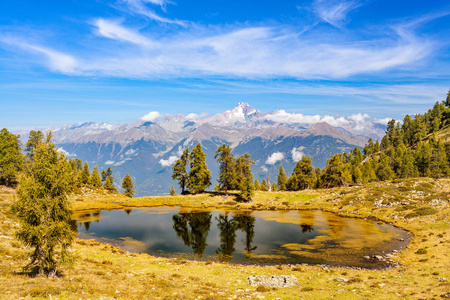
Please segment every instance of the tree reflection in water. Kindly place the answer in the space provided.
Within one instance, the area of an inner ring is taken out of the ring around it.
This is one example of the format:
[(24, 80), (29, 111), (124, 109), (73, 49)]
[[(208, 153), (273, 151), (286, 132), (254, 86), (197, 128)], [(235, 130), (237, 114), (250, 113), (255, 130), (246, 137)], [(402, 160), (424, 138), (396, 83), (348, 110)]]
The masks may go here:
[(200, 258), (202, 258), (205, 249), (207, 245), (206, 241), (210, 229), (211, 223), (211, 219), (212, 215), (208, 212), (204, 212), (200, 213), (180, 213), (173, 216), (173, 227), (176, 232), (177, 236), (181, 238), (186, 246), (191, 247), (196, 255)]

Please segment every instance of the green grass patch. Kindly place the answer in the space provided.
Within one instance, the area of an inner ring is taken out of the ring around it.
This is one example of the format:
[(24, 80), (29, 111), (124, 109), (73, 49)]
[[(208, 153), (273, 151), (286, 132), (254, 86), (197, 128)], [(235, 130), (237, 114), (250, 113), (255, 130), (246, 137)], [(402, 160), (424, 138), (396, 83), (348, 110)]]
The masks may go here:
[(405, 214), (405, 218), (412, 218), (422, 216), (433, 215), (439, 212), (437, 209), (429, 207), (419, 207), (421, 208), (417, 208), (412, 212), (406, 215)]

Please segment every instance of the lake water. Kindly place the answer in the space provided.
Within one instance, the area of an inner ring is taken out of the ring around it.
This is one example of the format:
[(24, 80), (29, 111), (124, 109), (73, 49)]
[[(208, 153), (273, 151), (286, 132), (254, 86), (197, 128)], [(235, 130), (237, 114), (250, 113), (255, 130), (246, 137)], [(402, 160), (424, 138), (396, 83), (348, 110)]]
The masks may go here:
[(310, 211), (224, 211), (191, 209), (176, 207), (156, 207), (121, 210), (85, 212), (75, 215), (72, 227), (78, 231), (78, 237), (84, 239), (94, 239), (117, 246), (126, 251), (138, 253), (146, 253), (157, 256), (173, 258), (183, 258), (195, 260), (207, 260), (245, 264), (271, 265), (308, 263), (371, 268), (384, 268), (386, 263), (363, 259), (363, 256), (382, 255), (403, 247), (408, 243), (409, 237), (407, 233), (391, 225), (366, 219), (346, 218), (329, 213), (316, 210)]

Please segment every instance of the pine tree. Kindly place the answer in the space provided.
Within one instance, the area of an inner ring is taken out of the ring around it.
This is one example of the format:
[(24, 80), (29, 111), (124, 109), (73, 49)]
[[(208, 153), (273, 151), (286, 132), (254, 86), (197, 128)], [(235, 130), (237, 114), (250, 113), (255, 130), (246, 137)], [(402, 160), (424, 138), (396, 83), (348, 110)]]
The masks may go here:
[(189, 190), (194, 193), (198, 193), (202, 192), (211, 185), (210, 178), (211, 180), (211, 172), (208, 170), (206, 162), (206, 156), (202, 150), (202, 146), (199, 142), (192, 150), (192, 152), (190, 155), (190, 163), (191, 161), (190, 169), (188, 185)]
[(371, 161), (368, 161), (363, 164), (361, 172), (362, 172), (362, 182), (365, 183), (375, 181), (377, 178)]
[(283, 191), (287, 190), (286, 189), (287, 177), (283, 167), (281, 163), (278, 172), (278, 177), (277, 182), (278, 190)]
[(228, 190), (232, 184), (235, 179), (235, 160), (229, 145), (222, 144), (224, 145), (219, 146), (214, 157), (219, 163), (219, 179), (217, 179), (220, 189), (225, 191), (225, 195), (228, 196)]
[(433, 143), (432, 153), (430, 167), (431, 176), (434, 178), (440, 178), (445, 176), (448, 175), (449, 171), (449, 165), (448, 160), (445, 149), (444, 143), (439, 139)]
[(106, 177), (105, 183), (103, 187), (108, 191), (112, 193), (116, 193), (118, 192), (116, 187), (112, 184), (114, 183), (112, 182), (110, 177)]
[(425, 177), (430, 176), (430, 172), (431, 160), (432, 153), (431, 148), (428, 142), (424, 143), (420, 142), (417, 147), (416, 152), (416, 163), (418, 171), (420, 176), (424, 176)]
[(362, 183), (363, 179), (362, 181), (362, 174), (361, 169), (357, 166), (353, 168), (352, 176), (353, 182), (358, 184)]
[(275, 192), (275, 190), (276, 192), (278, 188), (277, 183), (274, 182), (272, 185), (271, 191)]
[(376, 171), (376, 173), (378, 180), (383, 181), (391, 179), (394, 177), (394, 173), (390, 165), (390, 160), (388, 156), (382, 153), (381, 152), (378, 167)]
[(261, 187), (259, 182), (256, 178), (255, 180), (254, 187), (255, 191), (257, 191), (261, 190)]
[(127, 196), (131, 198), (135, 192), (135, 190), (133, 190), (134, 185), (132, 180), (131, 176), (127, 173), (123, 180), (122, 185), (123, 191), (125, 196)]
[(114, 183), (114, 177), (112, 175), (113, 171), (109, 166), (108, 168), (105, 172), (105, 170), (102, 170), (101, 177), (102, 175), (102, 183), (103, 181), (105, 185), (106, 183), (106, 179), (109, 178), (111, 183)]
[(184, 194), (189, 178), (189, 173), (187, 169), (188, 164), (190, 161), (190, 157), (189, 148), (186, 148), (179, 159), (176, 161), (172, 168), (173, 172), (172, 177), (173, 180), (177, 180), (182, 190), (181, 193)]
[(236, 172), (237, 184), (241, 192), (241, 197), (245, 200), (250, 201), (254, 193), (253, 179), (252, 168), (251, 164), (255, 164), (255, 162), (251, 160), (250, 156), (247, 152), (244, 155), (240, 156), (236, 159)]
[(175, 196), (176, 195), (176, 191), (173, 185), (171, 185), (171, 187), (169, 191), (170, 195), (171, 196)]
[(66, 193), (70, 192), (71, 168), (65, 156), (59, 152), (51, 140), (51, 131), (47, 136), (45, 141), (39, 142), (33, 150), (33, 162), (26, 167), (20, 179), (19, 186), (17, 191), (18, 199), (13, 205), (13, 209), (19, 220), (21, 227), (16, 237), (26, 245), (35, 249), (30, 255), (31, 262), (25, 268), (35, 270), (50, 277), (55, 277), (59, 262), (67, 262), (70, 257), (68, 250), (76, 234), (70, 228), (71, 213)]
[(264, 178), (261, 184), (260, 189), (262, 191), (268, 191), (269, 189), (267, 182), (266, 182)]
[(0, 131), (0, 185), (12, 186), (16, 186), (18, 179), (18, 173), (21, 171), (24, 158), (21, 151), (21, 147), (19, 139), (20, 137), (19, 135), (15, 135), (11, 133), (5, 128)]
[(90, 184), (90, 173), (89, 166), (87, 162), (85, 162), (84, 165), (83, 169), (81, 173), (80, 178), (82, 184), (86, 185)]
[(28, 158), (33, 159), (34, 151), (39, 143), (44, 141), (44, 137), (43, 133), (39, 130), (36, 131), (32, 130), (29, 134), (29, 138), (26, 145), (25, 150), (27, 153), (27, 157), (30, 157)]
[(92, 186), (98, 188), (103, 186), (102, 181), (100, 177), (99, 172), (98, 166), (95, 166), (90, 178), (90, 183), (91, 181)]
[(295, 176), (291, 179), (296, 179), (295, 181), (291, 180), (290, 189), (295, 190), (300, 190), (307, 189), (315, 187), (316, 181), (316, 174), (313, 166), (312, 165), (312, 158), (309, 156), (302, 156), (301, 160), (298, 161), (294, 169)]

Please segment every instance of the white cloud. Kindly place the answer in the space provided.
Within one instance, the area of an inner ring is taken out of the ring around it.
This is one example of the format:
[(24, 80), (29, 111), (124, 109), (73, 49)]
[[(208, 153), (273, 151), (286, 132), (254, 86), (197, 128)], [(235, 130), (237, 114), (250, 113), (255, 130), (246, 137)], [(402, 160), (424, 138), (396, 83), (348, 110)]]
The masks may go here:
[(112, 165), (116, 163), (117, 162), (109, 160), (105, 162), (105, 165)]
[(296, 162), (300, 161), (302, 158), (304, 154), (302, 151), (305, 148), (303, 147), (297, 147), (299, 148), (294, 147), (291, 151), (293, 161)]
[(72, 154), (68, 152), (61, 147), (56, 149), (58, 150), (57, 151), (61, 153), (67, 157), (74, 157), (78, 156), (76, 154)]
[(261, 168), (264, 172), (268, 172), (268, 171), (267, 167), (263, 166)]
[(138, 151), (134, 149), (130, 149), (126, 151), (125, 154), (125, 155), (129, 156), (134, 154)]
[(155, 111), (151, 111), (153, 112), (150, 112), (144, 116), (140, 118), (140, 120), (148, 122), (152, 122), (156, 120), (158, 118), (162, 116), (159, 112)]
[(167, 167), (173, 165), (176, 161), (178, 158), (178, 156), (171, 156), (166, 160), (162, 159), (158, 162), (164, 167)]
[(315, 0), (313, 3), (313, 9), (319, 18), (328, 23), (336, 27), (341, 27), (343, 22), (346, 20), (348, 13), (362, 5), (359, 1), (332, 0)]
[(187, 26), (185, 21), (173, 20), (163, 17), (162, 17), (146, 6), (146, 2), (147, 3), (158, 5), (165, 11), (165, 5), (173, 2), (162, 0), (122, 0), (122, 2), (126, 3), (128, 9), (131, 13), (136, 14), (142, 15), (150, 19), (163, 23), (174, 24), (183, 26)]
[(124, 28), (126, 27), (121, 26), (119, 22), (110, 20), (107, 20), (100, 18), (93, 23), (98, 29), (98, 33), (102, 36), (111, 39), (129, 42), (135, 44), (151, 48), (158, 46), (159, 43), (155, 42), (148, 38), (130, 29)]
[(274, 165), (276, 162), (280, 161), (284, 158), (284, 154), (280, 152), (276, 152), (269, 156), (265, 163), (270, 165)]

